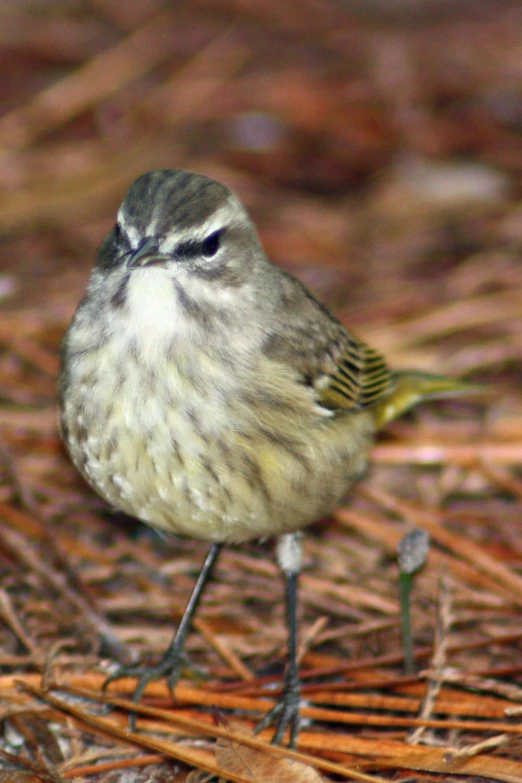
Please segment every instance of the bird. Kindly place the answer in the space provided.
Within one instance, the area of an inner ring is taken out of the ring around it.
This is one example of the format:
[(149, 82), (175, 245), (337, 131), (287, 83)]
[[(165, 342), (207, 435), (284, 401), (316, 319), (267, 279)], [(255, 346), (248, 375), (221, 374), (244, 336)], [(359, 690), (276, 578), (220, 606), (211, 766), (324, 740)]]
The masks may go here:
[(59, 402), (61, 436), (74, 465), (89, 484), (109, 505), (161, 530), (210, 542), (208, 553), (182, 619), (163, 658), (154, 666), (121, 666), (106, 682), (133, 675), (139, 680), (132, 698), (138, 702), (150, 680), (166, 678), (172, 691), (181, 673), (186, 638), (197, 608), (222, 546), (275, 537), (277, 562), (284, 576), (288, 624), (288, 658), (281, 699), (260, 726), (275, 725), (274, 741), (280, 743), (289, 731), (289, 745), (296, 746), (299, 729), (300, 680), (296, 659), (298, 577), (302, 567), (302, 530), (331, 512), (366, 471), (377, 432), (422, 400), (469, 391), (468, 382), (424, 372), (391, 370), (380, 353), (347, 329), (301, 282), (268, 259), (245, 207), (230, 188), (212, 178), (179, 169), (162, 169), (144, 173), (130, 187), (118, 211), (115, 224), (102, 243), (84, 295), (63, 338), (60, 351)]

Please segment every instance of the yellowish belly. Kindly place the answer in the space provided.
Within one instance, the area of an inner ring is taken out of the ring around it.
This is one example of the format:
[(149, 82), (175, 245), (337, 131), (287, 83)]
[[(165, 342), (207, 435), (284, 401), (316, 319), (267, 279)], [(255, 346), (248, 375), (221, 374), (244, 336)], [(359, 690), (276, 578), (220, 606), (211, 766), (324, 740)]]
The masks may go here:
[[(228, 378), (216, 379), (213, 366), (199, 367), (197, 372), (212, 378), (212, 384), (197, 384), (190, 380), (191, 374), (180, 375), (178, 366), (158, 379), (139, 364), (119, 370), (107, 353), (102, 363), (94, 354), (77, 367), (74, 382), (79, 393), (62, 401), (62, 426), (73, 462), (96, 491), (113, 506), (146, 522), (172, 532), (215, 541), (235, 542), (280, 534), (306, 526), (330, 511), (364, 470), (373, 433), (372, 418), (366, 413), (346, 413), (337, 417), (319, 416), (303, 386), (291, 383), (283, 371), (280, 377), (271, 377), (270, 390), (258, 388), (253, 377), (248, 396), (243, 393), (244, 386)], [(220, 394), (213, 393), (217, 382)]]

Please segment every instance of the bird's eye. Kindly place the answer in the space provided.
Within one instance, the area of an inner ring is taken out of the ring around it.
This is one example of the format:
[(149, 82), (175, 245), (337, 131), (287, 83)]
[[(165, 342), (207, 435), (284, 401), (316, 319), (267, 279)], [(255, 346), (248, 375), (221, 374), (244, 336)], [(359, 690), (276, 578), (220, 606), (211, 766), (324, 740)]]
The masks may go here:
[(224, 231), (223, 229), (219, 229), (210, 234), (201, 244), (201, 252), (204, 257), (209, 258), (215, 256), (218, 251), (220, 247), (222, 235), (223, 235)]

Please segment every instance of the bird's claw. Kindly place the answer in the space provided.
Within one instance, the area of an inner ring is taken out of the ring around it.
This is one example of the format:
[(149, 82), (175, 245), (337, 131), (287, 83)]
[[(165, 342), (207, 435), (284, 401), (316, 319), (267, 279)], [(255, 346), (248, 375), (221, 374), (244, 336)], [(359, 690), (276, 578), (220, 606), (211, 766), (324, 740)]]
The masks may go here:
[(289, 748), (296, 748), (300, 725), (299, 711), (300, 707), (300, 689), (298, 683), (288, 683), (285, 687), (280, 700), (264, 717), (255, 730), (255, 735), (274, 723), (277, 727), (271, 744), (281, 745), (286, 731), (290, 727)]
[[(112, 674), (107, 677), (101, 689), (105, 693), (109, 684), (124, 678), (134, 678), (138, 680), (136, 687), (130, 700), (138, 704), (149, 682), (160, 680), (165, 680), (171, 696), (174, 700), (174, 690), (180, 677), (182, 667), (185, 662), (184, 655), (174, 656), (165, 657), (154, 665), (136, 664), (125, 666), (121, 666)], [(129, 714), (129, 726), (134, 732), (136, 717), (134, 713)]]

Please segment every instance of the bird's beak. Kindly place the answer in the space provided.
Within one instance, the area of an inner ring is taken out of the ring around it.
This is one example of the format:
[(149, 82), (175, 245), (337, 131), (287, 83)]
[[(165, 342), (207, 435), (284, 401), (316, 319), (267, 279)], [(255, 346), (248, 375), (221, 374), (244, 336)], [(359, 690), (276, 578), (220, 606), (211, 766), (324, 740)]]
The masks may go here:
[(171, 260), (171, 256), (159, 252), (158, 243), (156, 239), (152, 238), (146, 238), (141, 244), (136, 251), (131, 254), (127, 265), (136, 268), (155, 266), (164, 267), (167, 262)]

